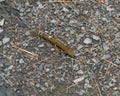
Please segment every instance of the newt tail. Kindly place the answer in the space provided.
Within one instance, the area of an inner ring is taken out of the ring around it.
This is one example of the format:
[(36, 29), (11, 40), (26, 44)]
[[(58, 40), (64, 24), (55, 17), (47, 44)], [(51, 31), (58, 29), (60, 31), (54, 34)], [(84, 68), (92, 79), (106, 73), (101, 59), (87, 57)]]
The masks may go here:
[(68, 48), (67, 45), (66, 45), (55, 38), (53, 37), (51, 37), (45, 34), (31, 34), (28, 36), (38, 37), (42, 38), (48, 41), (52, 44), (58, 47), (63, 50), (63, 53), (71, 57), (74, 57), (75, 56), (75, 52), (73, 48)]

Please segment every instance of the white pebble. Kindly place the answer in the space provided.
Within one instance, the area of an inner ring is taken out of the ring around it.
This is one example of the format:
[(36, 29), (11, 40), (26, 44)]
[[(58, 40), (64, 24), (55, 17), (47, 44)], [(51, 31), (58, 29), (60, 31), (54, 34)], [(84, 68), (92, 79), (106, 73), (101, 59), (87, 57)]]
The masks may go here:
[(3, 44), (5, 44), (9, 42), (10, 40), (10, 38), (6, 37), (4, 38), (3, 39)]
[(56, 20), (54, 19), (50, 21), (52, 22), (50, 23), (56, 23)]
[(98, 36), (94, 35), (91, 37), (95, 40), (99, 40), (101, 38)]
[(78, 78), (73, 81), (75, 84), (76, 84), (84, 80), (84, 78), (86, 77), (82, 76)]
[(109, 46), (105, 43), (103, 43), (103, 47), (106, 52), (109, 48)]
[(4, 32), (3, 31), (2, 27), (1, 29), (0, 27), (0, 33)]
[(93, 41), (89, 38), (86, 38), (83, 42), (86, 44), (91, 44), (92, 42)]
[(0, 26), (3, 26), (4, 24), (5, 19), (3, 18), (0, 22)]
[(109, 59), (111, 57), (110, 54), (107, 54), (103, 55), (104, 56), (100, 59)]
[(20, 64), (24, 63), (24, 61), (25, 60), (21, 59), (19, 61)]
[(13, 65), (10, 65), (8, 68), (8, 70), (11, 70), (13, 67)]
[(63, 11), (66, 12), (70, 11), (66, 8), (64, 7), (63, 7)]
[(0, 0), (0, 2), (6, 1), (4, 0)]
[(41, 44), (37, 46), (40, 48), (44, 47), (44, 44)]
[(40, 8), (41, 9), (45, 7), (38, 1), (37, 4), (39, 9)]
[(77, 48), (77, 50), (79, 50), (84, 47), (81, 45), (80, 44)]

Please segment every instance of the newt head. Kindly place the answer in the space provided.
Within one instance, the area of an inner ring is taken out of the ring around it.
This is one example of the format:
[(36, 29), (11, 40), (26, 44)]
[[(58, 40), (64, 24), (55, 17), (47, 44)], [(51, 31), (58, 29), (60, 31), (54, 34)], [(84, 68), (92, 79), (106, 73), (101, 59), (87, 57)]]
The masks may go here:
[(71, 57), (75, 57), (75, 49), (73, 48), (68, 48), (70, 49), (64, 50), (64, 52), (65, 54), (70, 56)]

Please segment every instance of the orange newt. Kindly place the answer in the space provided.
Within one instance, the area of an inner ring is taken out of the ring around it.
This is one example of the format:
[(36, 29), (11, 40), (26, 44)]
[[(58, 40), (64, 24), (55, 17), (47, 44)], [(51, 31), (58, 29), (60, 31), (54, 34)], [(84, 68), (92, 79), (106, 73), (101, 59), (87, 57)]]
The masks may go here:
[(69, 48), (63, 43), (58, 40), (54, 37), (51, 37), (45, 34), (31, 34), (27, 36), (39, 37), (44, 39), (48, 41), (52, 44), (58, 47), (63, 50), (63, 53), (71, 57), (74, 57), (75, 55), (75, 50), (73, 48)]

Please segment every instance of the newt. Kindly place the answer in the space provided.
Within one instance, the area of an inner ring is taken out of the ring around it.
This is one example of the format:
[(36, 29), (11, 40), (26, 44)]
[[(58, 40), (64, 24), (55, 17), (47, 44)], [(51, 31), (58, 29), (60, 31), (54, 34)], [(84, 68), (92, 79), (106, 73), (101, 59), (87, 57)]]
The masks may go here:
[(54, 37), (50, 37), (49, 35), (45, 34), (31, 34), (27, 36), (39, 37), (44, 39), (48, 41), (55, 46), (63, 50), (63, 53), (71, 57), (75, 57), (75, 50), (72, 48), (67, 47), (67, 45), (66, 45), (60, 41), (56, 38)]

